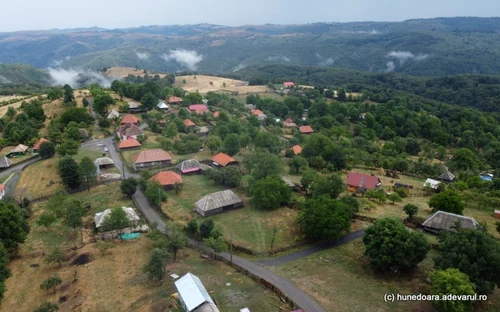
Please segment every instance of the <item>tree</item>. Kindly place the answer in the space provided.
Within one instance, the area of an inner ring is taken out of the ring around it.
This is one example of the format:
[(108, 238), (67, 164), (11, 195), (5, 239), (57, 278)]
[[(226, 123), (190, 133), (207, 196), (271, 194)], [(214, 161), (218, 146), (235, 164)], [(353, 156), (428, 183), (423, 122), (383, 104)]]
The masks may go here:
[(302, 231), (308, 239), (313, 240), (335, 239), (340, 237), (344, 231), (348, 231), (350, 228), (350, 216), (345, 206), (341, 201), (323, 196), (321, 197), (307, 200), (301, 205), (301, 209), (297, 220)]
[(350, 219), (353, 219), (355, 214), (359, 212), (360, 207), (360, 203), (356, 197), (355, 197), (347, 195), (340, 197), (339, 200), (344, 204), (346, 209), (349, 214)]
[(304, 170), (308, 169), (308, 164), (307, 160), (303, 157), (299, 155), (297, 155), (293, 157), (289, 163), (290, 171), (290, 173), (294, 174), (298, 173), (302, 170)]
[(195, 219), (191, 219), (187, 224), (186, 229), (185, 229), (187, 233), (194, 235), (196, 235), (198, 232), (198, 225)]
[(80, 200), (75, 198), (68, 198), (63, 202), (63, 206), (66, 212), (64, 218), (63, 223), (67, 226), (74, 230), (77, 228), (82, 226), (82, 220), (84, 213), (84, 209)]
[(59, 310), (59, 307), (57, 303), (53, 302), (43, 302), (39, 307), (34, 310), (34, 312), (54, 312)]
[(179, 250), (183, 248), (187, 245), (188, 240), (184, 233), (179, 229), (177, 227), (173, 227), (168, 234), (168, 236), (167, 249), (173, 254), (173, 258), (174, 262), (176, 260), (176, 256)]
[(419, 232), (411, 232), (407, 230), (403, 223), (396, 219), (388, 218), (384, 218), (376, 221), (365, 230), (365, 235), (362, 240), (365, 246), (365, 254), (369, 259), (371, 265), (375, 270), (384, 271), (392, 271), (396, 273), (413, 269), (425, 258), (430, 247), (424, 235)]
[(215, 226), (214, 221), (211, 219), (206, 219), (200, 224), (199, 228), (200, 234), (202, 238), (208, 238), (212, 232)]
[(404, 212), (408, 215), (408, 220), (413, 220), (413, 217), (417, 215), (418, 213), (418, 207), (414, 205), (410, 204), (406, 204), (403, 208)]
[(450, 161), (450, 167), (457, 170), (470, 170), (475, 171), (478, 167), (478, 163), (476, 155), (470, 150), (466, 148), (460, 148), (460, 149), (456, 151), (453, 153), (453, 157)]
[(138, 185), (138, 181), (134, 178), (129, 178), (122, 180), (122, 181), (120, 185), (120, 189), (122, 193), (130, 198), (135, 194)]
[(476, 286), (476, 293), (488, 295), (491, 294), (496, 286), (500, 287), (500, 242), (487, 232), (482, 230), (473, 230), (458, 227), (455, 231), (444, 232), (439, 235), (439, 245), (440, 255), (435, 260), (435, 265), (436, 269), (444, 270), (450, 268), (455, 268), (468, 275), (470, 279)]
[(74, 96), (73, 89), (67, 84), (66, 83), (63, 87), (64, 93), (64, 103), (67, 104), (73, 102), (74, 98)]
[(39, 154), (42, 159), (47, 159), (52, 157), (55, 155), (56, 149), (54, 143), (48, 141), (44, 141), (46, 142), (41, 143), (39, 149)]
[(497, 232), (500, 234), (500, 222), (497, 222), (495, 223)]
[(152, 280), (156, 279), (160, 281), (160, 285), (163, 284), (163, 280), (165, 276), (166, 272), (166, 266), (171, 257), (170, 253), (165, 249), (156, 248), (152, 250), (149, 262), (145, 265), (144, 270), (148, 275), (148, 279)]
[(65, 126), (63, 137), (65, 140), (80, 141), (82, 140), (82, 137), (79, 129), (80, 129), (79, 125), (76, 122), (72, 121), (71, 122), (70, 121), (66, 127)]
[(62, 97), (63, 95), (63, 91), (57, 88), (53, 88), (49, 90), (47, 94), (47, 98), (52, 101), (53, 101)]
[(168, 199), (167, 193), (164, 190), (162, 186), (156, 181), (149, 181), (147, 184), (145, 192), (145, 196), (153, 205), (160, 206), (162, 202), (166, 202)]
[(60, 246), (56, 246), (48, 253), (45, 259), (45, 262), (50, 263), (58, 263), (60, 268), (62, 265), (62, 261), (64, 261), (65, 256), (63, 251)]
[(214, 135), (210, 135), (207, 139), (206, 143), (205, 143), (208, 148), (210, 149), (211, 153), (212, 156), (215, 150), (216, 152), (221, 147), (223, 143), (220, 137)]
[(51, 225), (57, 221), (57, 218), (51, 213), (43, 212), (39, 217), (38, 222), (37, 220), (37, 225), (47, 227), (45, 228), (49, 229)]
[[(444, 295), (469, 295), (473, 296), (475, 293), (475, 285), (470, 280), (468, 276), (455, 268), (449, 268), (445, 270), (439, 270), (433, 271), (430, 275), (430, 281), (431, 285), (430, 290), (430, 295), (437, 295), (440, 297)], [(438, 300), (431, 303), (438, 312), (465, 312), (471, 310), (473, 302), (461, 300)]]
[(115, 244), (114, 244), (110, 242), (106, 242), (101, 240), (97, 242), (95, 246), (101, 253), (102, 256), (104, 256), (107, 250), (108, 250), (115, 247)]
[(44, 281), (40, 284), (40, 288), (43, 290), (50, 291), (51, 293), (55, 293), (56, 291), (56, 287), (63, 283), (60, 277), (58, 276), (52, 276)]
[(409, 196), (409, 192), (408, 189), (402, 188), (403, 187), (399, 187), (395, 189), (395, 191), (401, 198), (405, 198)]
[(237, 134), (232, 133), (227, 136), (224, 141), (224, 147), (226, 152), (229, 156), (233, 156), (237, 154), (240, 150), (240, 146), (239, 137)]
[(108, 93), (104, 92), (101, 92), (95, 96), (94, 97), (93, 108), (97, 113), (102, 115), (108, 112), (108, 106), (113, 104), (115, 102), (114, 100)]
[(9, 254), (7, 250), (1, 242), (0, 243), (0, 303), (3, 298), (3, 295), (6, 289), (5, 288), (4, 284), (6, 279), (7, 279), (11, 276), (11, 272), (8, 267), (9, 260)]
[(0, 234), (1, 242), (7, 250), (13, 250), (17, 249), (18, 245), (24, 242), (29, 231), (29, 227), (23, 214), (20, 208), (11, 202), (0, 201)]
[(283, 170), (283, 163), (278, 155), (273, 154), (268, 151), (264, 150), (257, 150), (256, 152), (252, 153), (246, 157), (244, 161), (247, 171), (251, 174), (254, 179), (259, 180), (271, 175), (279, 175)]
[(396, 192), (391, 193), (388, 197), (388, 200), (392, 202), (394, 204), (396, 202), (401, 202), (402, 200), (401, 196)]
[(255, 181), (250, 187), (250, 193), (252, 196), (252, 204), (260, 209), (269, 210), (275, 209), (290, 202), (291, 194), (291, 190), (286, 184), (279, 176), (273, 175), (260, 180)]
[(88, 192), (90, 189), (90, 185), (91, 183), (96, 181), (97, 179), (96, 167), (93, 161), (88, 157), (83, 157), (81, 161), (79, 166), (80, 170), (80, 175), (84, 182), (85, 182)]
[(311, 192), (313, 197), (316, 198), (324, 195), (328, 195), (332, 198), (336, 198), (345, 190), (345, 186), (344, 182), (341, 177), (337, 174), (332, 174), (327, 176), (322, 175), (318, 175), (314, 181), (311, 186)]
[(203, 241), (206, 247), (213, 250), (217, 253), (223, 252), (228, 250), (227, 245), (222, 236), (217, 236), (219, 237), (212, 237), (204, 238)]
[(141, 100), (142, 105), (146, 110), (150, 110), (155, 108), (158, 103), (158, 98), (152, 93), (146, 93), (145, 95), (141, 97), (140, 102)]
[(308, 170), (304, 172), (300, 181), (301, 184), (303, 188), (306, 192), (306, 196), (308, 193), (308, 191), (310, 187), (318, 175), (315, 171), (311, 170)]
[(78, 151), (80, 147), (80, 143), (78, 141), (68, 140), (64, 140), (62, 144), (57, 148), (57, 151), (60, 156), (72, 156), (78, 154)]
[(219, 170), (211, 169), (205, 171), (205, 175), (208, 179), (213, 180), (217, 184), (233, 188), (238, 186), (241, 184), (242, 176), (241, 172), (239, 168), (234, 166), (229, 166)]
[(120, 230), (129, 226), (130, 226), (130, 221), (125, 210), (119, 207), (114, 207), (116, 208), (112, 208), (110, 213), (103, 221), (103, 227), (107, 230)]
[(258, 148), (267, 149), (270, 153), (277, 154), (281, 151), (282, 147), (282, 144), (278, 136), (270, 132), (259, 132), (256, 137), (255, 140), (254, 144), (256, 148)]
[(166, 137), (171, 138), (175, 138), (177, 134), (178, 131), (177, 126), (174, 122), (170, 122), (168, 126), (165, 133)]
[(443, 211), (457, 214), (462, 215), (465, 205), (464, 201), (460, 193), (454, 190), (448, 189), (448, 190), (432, 196), (429, 202), (429, 206), (432, 208), (432, 212)]

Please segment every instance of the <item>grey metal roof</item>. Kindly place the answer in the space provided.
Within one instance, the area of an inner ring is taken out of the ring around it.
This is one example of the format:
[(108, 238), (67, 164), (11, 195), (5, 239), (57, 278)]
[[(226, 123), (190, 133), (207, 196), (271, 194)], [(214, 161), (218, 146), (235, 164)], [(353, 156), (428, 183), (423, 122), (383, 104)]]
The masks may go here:
[(108, 114), (107, 119), (118, 118), (120, 116), (119, 112), (114, 109)]
[(422, 224), (423, 226), (431, 228), (438, 230), (450, 230), (453, 225), (458, 221), (460, 221), (462, 227), (470, 229), (476, 229), (480, 228), (480, 224), (473, 218), (464, 216), (442, 211), (437, 211), (428, 217)]
[(139, 104), (135, 102), (131, 102), (133, 101), (129, 102), (128, 101), (128, 105), (130, 109), (137, 108), (139, 107)]
[(206, 302), (208, 303), (206, 303), (203, 304), (194, 310), (192, 311), (195, 312), (220, 312), (220, 311), (215, 304)]
[(195, 311), (196, 308), (207, 302), (213, 304), (214, 303), (199, 278), (191, 273), (188, 273), (176, 281), (175, 280), (175, 285), (178, 291), (179, 296), (181, 300), (185, 305), (188, 312)]
[(94, 162), (95, 165), (99, 165), (100, 166), (105, 165), (109, 165), (114, 164), (114, 162), (111, 158), (107, 157), (100, 157), (102, 158), (97, 158)]
[(203, 126), (198, 128), (198, 133), (208, 133), (209, 131), (209, 129), (207, 127)]
[(198, 160), (194, 159), (189, 159), (191, 160), (186, 160), (176, 165), (175, 168), (180, 170), (184, 170), (196, 168), (200, 168), (200, 163)]
[(443, 173), (438, 177), (438, 179), (448, 181), (453, 181), (455, 177), (453, 174), (448, 171)]
[[(98, 213), (95, 214), (94, 219), (95, 224), (97, 228), (102, 226), (104, 221), (111, 213), (111, 209), (107, 209), (102, 212)], [(139, 221), (140, 219), (138, 215), (133, 208), (129, 207), (121, 207), (121, 209), (125, 211), (126, 214), (129, 221)]]
[(204, 196), (204, 197), (195, 203), (196, 207), (202, 211), (208, 211), (235, 204), (243, 202), (232, 190), (224, 190)]
[(1, 157), (0, 158), (0, 168), (7, 168), (13, 165), (12, 161), (5, 156)]

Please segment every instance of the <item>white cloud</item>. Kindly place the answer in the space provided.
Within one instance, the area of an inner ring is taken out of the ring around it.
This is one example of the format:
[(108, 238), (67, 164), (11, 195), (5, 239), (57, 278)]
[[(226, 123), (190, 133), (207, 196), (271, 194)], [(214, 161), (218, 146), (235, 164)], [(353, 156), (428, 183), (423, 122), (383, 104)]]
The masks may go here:
[(407, 60), (412, 59), (419, 61), (426, 59), (429, 55), (427, 54), (419, 53), (418, 55), (414, 55), (414, 54), (408, 51), (390, 51), (386, 56), (386, 57), (390, 57), (397, 58), (402, 66)]
[(5, 77), (0, 75), (0, 83), (10, 83), (12, 82)]
[(387, 61), (386, 67), (387, 65), (386, 72), (391, 72), (395, 70), (395, 65), (393, 61), (389, 61), (388, 63)]
[(325, 66), (333, 65), (334, 64), (334, 60), (333, 58), (329, 58), (325, 60), (320, 63), (320, 65)]
[(104, 76), (100, 73), (91, 70), (75, 69), (49, 68), (48, 67), (48, 71), (52, 79), (52, 85), (62, 85), (67, 84), (73, 87), (79, 87), (82, 83), (87, 85), (88, 84), (96, 83), (104, 87), (109, 87), (114, 79), (110, 77), (109, 78)]
[(148, 57), (150, 57), (148, 53), (146, 52), (143, 53), (139, 52), (135, 51), (137, 52), (135, 52), (138, 59), (141, 60), (146, 60), (150, 58)]
[(243, 63), (240, 64), (233, 69), (233, 72), (235, 72), (241, 69), (243, 69), (247, 67), (247, 65)]
[(203, 55), (199, 54), (195, 51), (182, 49), (177, 49), (175, 50), (171, 50), (169, 54), (164, 54), (161, 56), (164, 60), (168, 62), (172, 60), (176, 61), (176, 62), (185, 66), (191, 70), (196, 70), (197, 64), (203, 60)]
[(267, 60), (270, 61), (281, 61), (290, 62), (291, 60), (291, 59), (285, 56), (269, 56)]
[(430, 54), (423, 54), (421, 53), (415, 56), (415, 60), (419, 61), (422, 60), (426, 59), (429, 55)]

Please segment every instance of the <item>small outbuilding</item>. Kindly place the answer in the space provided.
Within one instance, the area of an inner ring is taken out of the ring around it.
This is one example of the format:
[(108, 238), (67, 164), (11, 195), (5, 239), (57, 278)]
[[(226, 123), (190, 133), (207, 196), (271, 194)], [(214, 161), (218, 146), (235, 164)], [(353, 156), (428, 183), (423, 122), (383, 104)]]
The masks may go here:
[(174, 283), (178, 293), (180, 302), (181, 302), (183, 309), (187, 312), (218, 312), (220, 311), (217, 307), (207, 291), (199, 278), (191, 273), (187, 273), (187, 274), (176, 280)]
[(168, 104), (182, 104), (183, 102), (182, 98), (174, 96), (170, 97), (169, 97), (167, 101)]
[(149, 150), (144, 150), (132, 158), (133, 164), (135, 170), (146, 168), (150, 168), (154, 166), (164, 167), (170, 165), (172, 161), (171, 155), (167, 152), (161, 149), (153, 149)]
[(442, 211), (437, 211), (429, 216), (422, 224), (423, 229), (433, 233), (438, 234), (442, 231), (446, 231), (453, 230), (452, 228), (458, 221), (463, 229), (464, 228), (476, 230), (481, 228), (480, 224), (473, 218), (451, 213)]
[(207, 136), (209, 132), (209, 129), (207, 127), (203, 126), (202, 127), (198, 127), (196, 131), (196, 134), (203, 137), (203, 136)]
[(305, 126), (300, 126), (299, 129), (300, 133), (303, 134), (310, 134), (314, 133), (314, 131), (311, 126), (307, 126), (309, 125)]
[(159, 101), (158, 105), (157, 103), (157, 108), (161, 110), (165, 110), (164, 111), (169, 109), (169, 107), (165, 102), (161, 101)]
[(213, 166), (218, 168), (223, 167), (225, 167), (229, 165), (237, 165), (238, 163), (237, 161), (228, 155), (223, 153), (218, 153), (218, 154), (213, 157), (212, 157), (211, 161)]
[(142, 111), (142, 106), (138, 103), (134, 102), (130, 101), (132, 102), (128, 102), (128, 109), (129, 113), (141, 113)]
[(196, 124), (192, 121), (189, 119), (185, 119), (183, 122), (185, 127), (189, 128), (193, 128), (196, 127)]
[(102, 158), (97, 158), (94, 162), (95, 165), (97, 169), (97, 173), (100, 173), (101, 168), (102, 169), (115, 167), (114, 166), (114, 162), (111, 158), (107, 157), (100, 157)]
[(296, 146), (291, 147), (291, 149), (295, 155), (298, 155), (302, 153), (302, 147), (298, 145), (294, 145)]
[(166, 190), (170, 190), (174, 189), (175, 184), (179, 184), (182, 185), (183, 183), (182, 177), (178, 174), (172, 171), (163, 171), (154, 175), (150, 180), (152, 181), (156, 181), (162, 185), (165, 191)]
[(39, 152), (40, 147), (42, 143), (46, 142), (50, 142), (50, 141), (42, 137), (43, 138), (41, 138), (33, 145), (32, 152), (34, 154), (38, 154)]
[(22, 145), (24, 144), (19, 144), (6, 155), (10, 157), (20, 156), (24, 156), (26, 153), (28, 149), (28, 146)]
[[(100, 231), (105, 231), (107, 230), (104, 225), (105, 219), (108, 218), (111, 213), (111, 209), (106, 209), (105, 211), (98, 213), (96, 213), (94, 217), (94, 221), (96, 228)], [(138, 222), (140, 219), (138, 215), (134, 209), (130, 207), (121, 207), (121, 209), (125, 212), (130, 223), (130, 226), (137, 226)]]
[(438, 177), (438, 181), (439, 180), (446, 182), (451, 182), (453, 181), (455, 177), (451, 172), (447, 171), (445, 172), (444, 172)]
[(3, 157), (0, 157), (0, 169), (3, 169), (11, 167), (13, 164), (13, 162), (5, 156), (1, 156)]
[(298, 125), (295, 124), (291, 118), (287, 118), (283, 123), (284, 127), (289, 128), (294, 128)]
[(243, 201), (231, 190), (226, 190), (214, 193), (205, 196), (194, 204), (197, 212), (204, 217), (210, 216), (224, 212), (243, 207)]
[(138, 118), (131, 114), (125, 114), (120, 123), (122, 125), (126, 125), (124, 124), (130, 123), (135, 124), (137, 127), (140, 123), (140, 120)]
[(429, 187), (434, 190), (437, 190), (441, 182), (430, 178), (428, 178), (423, 185), (425, 187)]
[(108, 114), (107, 119), (111, 119), (118, 118), (120, 117), (120, 113), (116, 110), (114, 109)]
[(127, 139), (122, 141), (121, 141), (118, 147), (121, 150), (129, 149), (140, 148), (141, 144), (141, 143), (134, 139)]
[(191, 160), (186, 160), (180, 163), (175, 166), (176, 170), (182, 174), (202, 173), (203, 172), (208, 169), (212, 169), (211, 167), (202, 163), (195, 159), (189, 159)]

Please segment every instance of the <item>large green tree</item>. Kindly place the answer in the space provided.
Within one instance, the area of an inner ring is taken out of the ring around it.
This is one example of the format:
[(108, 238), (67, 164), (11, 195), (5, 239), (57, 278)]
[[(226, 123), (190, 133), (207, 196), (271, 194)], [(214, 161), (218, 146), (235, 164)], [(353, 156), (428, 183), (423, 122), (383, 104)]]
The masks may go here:
[(280, 152), (283, 146), (278, 136), (270, 132), (265, 132), (263, 131), (258, 133), (256, 138), (255, 139), (254, 144), (256, 148), (259, 148), (266, 149), (270, 152), (276, 154)]
[(64, 185), (72, 189), (75, 189), (79, 187), (81, 182), (80, 171), (78, 163), (72, 158), (68, 157), (63, 157), (65, 158), (60, 159), (58, 164), (59, 174)]
[(11, 202), (0, 201), (0, 239), (5, 248), (12, 250), (17, 249), (18, 245), (24, 242), (29, 231), (29, 227), (23, 214), (20, 208)]
[[(473, 296), (475, 293), (475, 285), (470, 280), (468, 276), (455, 268), (449, 268), (445, 270), (436, 270), (430, 274), (430, 280), (431, 286), (430, 291), (431, 295), (443, 296), (448, 295), (469, 295)], [(437, 300), (432, 302), (435, 309), (439, 312), (466, 312), (472, 310), (472, 302), (463, 300)]]
[(138, 181), (134, 178), (129, 178), (122, 180), (120, 186), (121, 192), (129, 197), (132, 197), (135, 193), (138, 185)]
[(171, 257), (170, 253), (165, 249), (156, 248), (152, 250), (149, 262), (144, 266), (144, 270), (148, 275), (149, 279), (152, 280), (157, 279), (162, 285), (166, 272), (166, 267)]
[(48, 141), (44, 141), (46, 142), (41, 143), (39, 149), (39, 154), (42, 159), (47, 159), (52, 157), (55, 155), (56, 149), (54, 143)]
[(78, 141), (68, 140), (64, 140), (62, 144), (57, 148), (57, 151), (60, 156), (73, 156), (77, 154), (80, 147), (80, 143)]
[(83, 157), (81, 161), (79, 166), (80, 170), (80, 175), (82, 179), (85, 183), (87, 187), (87, 190), (90, 190), (90, 185), (97, 180), (97, 176), (96, 167), (93, 161), (88, 157)]
[(8, 269), (9, 258), (9, 254), (7, 250), (4, 246), (0, 241), (0, 303), (1, 303), (5, 289), (6, 291), (4, 284), (6, 279), (10, 277), (11, 276), (11, 272), (9, 268)]
[(207, 139), (205, 143), (208, 148), (210, 149), (212, 156), (215, 150), (216, 152), (222, 146), (223, 142), (219, 136), (211, 135), (207, 138)]
[(67, 84), (66, 83), (63, 87), (64, 93), (64, 103), (67, 104), (73, 102), (74, 98), (74, 95), (73, 90), (71, 86)]
[(113, 104), (114, 100), (109, 94), (105, 92), (100, 93), (94, 97), (93, 108), (98, 114), (105, 114), (107, 111), (108, 106)]
[(158, 98), (152, 93), (146, 93), (140, 100), (141, 102), (143, 107), (147, 110), (150, 110), (155, 108), (158, 103)]
[(461, 148), (453, 153), (453, 157), (450, 161), (450, 167), (454, 169), (461, 170), (476, 170), (478, 167), (478, 163), (477, 158), (473, 151), (467, 148)]
[(116, 208), (112, 208), (110, 213), (103, 221), (103, 228), (107, 230), (120, 230), (129, 226), (130, 226), (130, 221), (128, 218), (127, 214), (123, 209), (119, 207), (114, 207)]
[(316, 198), (325, 195), (329, 196), (332, 198), (337, 198), (345, 189), (345, 185), (343, 179), (337, 174), (331, 174), (327, 176), (323, 175), (318, 175), (315, 179), (311, 186), (312, 196)]
[(240, 146), (239, 137), (237, 134), (231, 133), (225, 138), (224, 143), (224, 148), (226, 152), (229, 156), (233, 156), (237, 154), (240, 150)]
[(265, 150), (258, 150), (250, 154), (245, 158), (244, 163), (247, 170), (252, 176), (253, 178), (258, 180), (266, 177), (270, 175), (278, 175), (283, 172), (283, 163), (280, 158), (280, 157)]
[(500, 242), (483, 230), (475, 230), (460, 228), (455, 231), (441, 233), (439, 237), (439, 243), (440, 255), (435, 260), (435, 265), (437, 269), (444, 270), (450, 268), (455, 268), (468, 275), (470, 279), (476, 286), (477, 292), (481, 294), (491, 294), (496, 286), (500, 288)]
[(270, 210), (275, 209), (290, 202), (291, 194), (291, 190), (279, 176), (273, 175), (260, 180), (255, 181), (250, 187), (250, 193), (252, 196), (252, 204), (261, 209)]
[(432, 209), (433, 212), (439, 211), (443, 211), (457, 214), (462, 215), (463, 211), (465, 207), (465, 203), (462, 197), (459, 192), (451, 189), (448, 189), (440, 193), (433, 195), (429, 201), (429, 205)]
[(148, 183), (147, 181), (146, 189), (144, 194), (145, 196), (153, 205), (160, 206), (162, 202), (166, 202), (168, 199), (167, 193), (164, 190), (162, 185), (155, 181), (149, 181)]
[(427, 253), (430, 249), (430, 246), (423, 234), (419, 232), (412, 232), (407, 229), (402, 222), (396, 219), (388, 218), (384, 218), (376, 221), (366, 229), (363, 241), (365, 248), (365, 254), (369, 259), (371, 265), (375, 270), (384, 271), (390, 271), (397, 273), (415, 268), (426, 257)]
[(301, 206), (301, 209), (298, 218), (298, 223), (300, 226), (302, 231), (308, 239), (313, 240), (335, 239), (340, 237), (344, 232), (350, 230), (350, 217), (344, 203), (338, 200), (329, 198), (326, 195), (318, 198), (306, 200)]
[(188, 240), (186, 236), (182, 230), (174, 226), (172, 227), (171, 227), (168, 233), (167, 244), (167, 249), (172, 253), (174, 262), (176, 260), (176, 256), (179, 250), (183, 248), (187, 245)]

